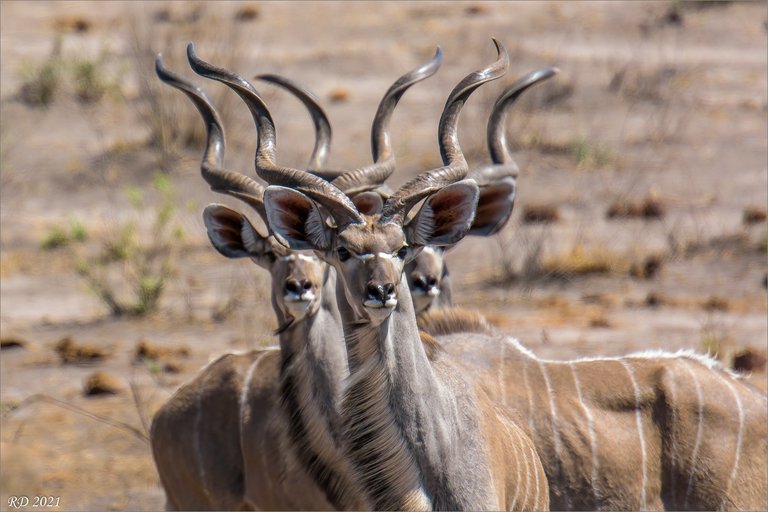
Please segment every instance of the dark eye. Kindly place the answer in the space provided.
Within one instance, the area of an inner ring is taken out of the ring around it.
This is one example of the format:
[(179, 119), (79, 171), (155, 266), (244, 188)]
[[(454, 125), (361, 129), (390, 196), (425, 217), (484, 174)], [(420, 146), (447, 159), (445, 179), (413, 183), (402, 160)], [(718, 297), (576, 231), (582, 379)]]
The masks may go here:
[(350, 252), (344, 247), (342, 246), (337, 248), (337, 253), (340, 261), (344, 262), (345, 261), (349, 259), (351, 255)]
[(403, 246), (398, 250), (397, 255), (398, 258), (403, 259), (407, 256), (408, 252), (408, 250), (407, 246)]

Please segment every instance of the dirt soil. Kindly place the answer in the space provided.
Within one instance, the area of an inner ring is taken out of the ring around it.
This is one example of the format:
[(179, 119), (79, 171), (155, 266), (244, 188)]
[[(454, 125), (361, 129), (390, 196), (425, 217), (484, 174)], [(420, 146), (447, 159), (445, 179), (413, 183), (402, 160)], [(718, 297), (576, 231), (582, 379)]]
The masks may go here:
[[(439, 166), (435, 128), (446, 96), (461, 77), (495, 59), (491, 35), (506, 44), (511, 56), (509, 75), (478, 90), (466, 105), (460, 123), (461, 143), (472, 166), (486, 162), (485, 124), (491, 104), (507, 84), (533, 69), (554, 64), (562, 71), (555, 79), (525, 95), (509, 117), (508, 138), (521, 169), (515, 214), (503, 232), (490, 239), (467, 239), (449, 255), (457, 303), (483, 312), (499, 327), (544, 357), (559, 359), (657, 349), (710, 351), (727, 365), (742, 351), (751, 350), (752, 381), (765, 389), (766, 312), (768, 149), (767, 9), (765, 3), (611, 2), (292, 3), (105, 2), (0, 2), (0, 186), (0, 294), (1, 366), (0, 509), (7, 510), (9, 496), (58, 496), (59, 510), (159, 510), (165, 503), (145, 437), (153, 412), (216, 354), (274, 343), (268, 276), (250, 262), (225, 260), (208, 245), (200, 212), (209, 201), (241, 206), (207, 189), (199, 174), (203, 125), (189, 101), (154, 78), (153, 55), (163, 52), (167, 65), (203, 86), (223, 112), (228, 136), (227, 165), (251, 173), (255, 132), (247, 112), (229, 90), (194, 75), (185, 62), (185, 43), (194, 40), (199, 56), (250, 77), (265, 72), (281, 73), (311, 87), (326, 106), (335, 131), (330, 166), (343, 169), (369, 162), (368, 129), (379, 98), (398, 76), (428, 59), (438, 44), (446, 54), (439, 74), (407, 92), (391, 123), (399, 167), (391, 182), (396, 186), (423, 169)], [(311, 150), (312, 124), (296, 100), (270, 86), (258, 84), (277, 121), (279, 160), (302, 167)], [(78, 270), (85, 268), (130, 307), (146, 313), (115, 315)], [(137, 283), (149, 292), (165, 276), (159, 302), (132, 300)]]

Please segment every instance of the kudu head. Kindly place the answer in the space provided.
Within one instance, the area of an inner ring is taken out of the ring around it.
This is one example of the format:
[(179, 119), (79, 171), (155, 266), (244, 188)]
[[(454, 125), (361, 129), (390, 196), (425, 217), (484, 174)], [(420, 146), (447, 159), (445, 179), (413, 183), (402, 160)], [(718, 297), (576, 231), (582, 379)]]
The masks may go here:
[[(459, 112), (469, 95), (481, 84), (501, 76), (508, 66), (508, 57), (504, 48), (496, 42), (499, 58), (494, 64), (465, 78), (452, 92), (441, 117), (439, 128), (439, 145), (445, 166), (422, 174), (407, 183), (384, 202), (381, 212), (369, 215), (360, 212), (337, 182), (331, 183), (303, 171), (280, 166), (275, 163), (276, 150), (274, 124), (270, 114), (257, 92), (250, 84), (235, 75), (200, 61), (192, 52), (190, 59), (193, 69), (201, 75), (222, 81), (235, 90), (248, 105), (258, 126), (259, 138), (256, 157), (256, 173), (271, 185), (263, 194), (268, 223), (275, 238), (293, 250), (314, 250), (317, 255), (335, 267), (348, 302), (359, 318), (380, 322), (398, 305), (398, 287), (406, 261), (414, 257), (420, 249), (428, 245), (441, 246), (456, 243), (468, 230), (474, 217), (478, 193), (477, 185), (472, 181), (459, 181), (466, 176), (467, 166), (460, 149), (456, 131)], [(439, 63), (441, 54), (439, 49), (434, 58), (413, 73), (430, 75)], [(409, 222), (404, 222), (410, 210), (424, 199), (424, 204)]]
[[(273, 238), (258, 231), (244, 215), (223, 205), (213, 204), (205, 208), (203, 217), (211, 244), (224, 256), (230, 258), (250, 258), (260, 266), (269, 271), (272, 277), (272, 304), (281, 311), (283, 327), (317, 311), (320, 303), (321, 291), (327, 266), (310, 251), (295, 251), (288, 249)], [(257, 182), (239, 173), (224, 169), (225, 141), (223, 126), (218, 113), (202, 89), (164, 67), (162, 58), (158, 56), (156, 60), (156, 73), (162, 81), (184, 92), (194, 103), (206, 124), (207, 142), (201, 167), (202, 176), (214, 191), (226, 193), (247, 203), (266, 221), (263, 199), (264, 188)], [(312, 159), (316, 159), (316, 153), (322, 145), (317, 143)]]
[[(487, 124), (487, 145), (492, 163), (469, 172), (468, 177), (473, 179), (479, 184), (479, 198), (475, 217), (467, 235), (480, 236), (490, 236), (495, 234), (505, 226), (512, 212), (516, 193), (516, 184), (519, 168), (509, 152), (506, 139), (505, 123), (510, 106), (529, 88), (553, 76), (558, 72), (557, 68), (547, 67), (529, 73), (506, 88), (495, 102)], [(407, 264), (405, 272), (411, 289), (415, 308), (417, 313), (427, 310), (437, 301), (440, 295), (450, 291), (443, 288), (443, 283), (448, 277), (448, 270), (445, 261), (445, 255), (450, 246), (428, 248)]]
[[(204, 219), (211, 242), (222, 255), (231, 258), (250, 257), (259, 265), (269, 270), (273, 278), (273, 302), (288, 318), (296, 320), (318, 309), (325, 265), (310, 251), (295, 251), (275, 242), (274, 238), (260, 234), (244, 215), (222, 205), (211, 205), (204, 211)], [(327, 172), (340, 189), (352, 196), (357, 208), (366, 213), (381, 210), (384, 198), (390, 194), (382, 182), (394, 171), (394, 158), (389, 135), (389, 121), (399, 100), (408, 88), (435, 73), (439, 67), (441, 56), (439, 52), (430, 64), (403, 75), (386, 92), (379, 105), (373, 122), (371, 134), (374, 163), (349, 172), (322, 171), (328, 156), (332, 132), (327, 116), (312, 93), (293, 81), (277, 75), (263, 75), (258, 78), (283, 86), (299, 98), (309, 111), (315, 127), (316, 140), (307, 171), (314, 173)], [(181, 90), (194, 102), (205, 122), (208, 136), (206, 149), (201, 167), (202, 174), (213, 190), (231, 195), (244, 201), (256, 210), (266, 222), (262, 186), (244, 175), (223, 169), (225, 142), (223, 128), (219, 115), (203, 91), (164, 67), (162, 59), (159, 55), (156, 61), (156, 71), (161, 80)], [(187, 47), (190, 63), (195, 71), (206, 69), (208, 73), (199, 73), (204, 76), (217, 79), (230, 86), (234, 83), (244, 83), (253, 89), (245, 80), (229, 72), (207, 65), (196, 58), (191, 42)]]
[(320, 305), (322, 288), (325, 278), (327, 264), (315, 256), (312, 251), (299, 251), (288, 249), (270, 236), (260, 234), (244, 215), (223, 205), (211, 204), (204, 209), (203, 216), (210, 241), (219, 253), (229, 258), (241, 258), (248, 257), (272, 275), (272, 305), (280, 311), (282, 327), (301, 320), (306, 316), (315, 314)]

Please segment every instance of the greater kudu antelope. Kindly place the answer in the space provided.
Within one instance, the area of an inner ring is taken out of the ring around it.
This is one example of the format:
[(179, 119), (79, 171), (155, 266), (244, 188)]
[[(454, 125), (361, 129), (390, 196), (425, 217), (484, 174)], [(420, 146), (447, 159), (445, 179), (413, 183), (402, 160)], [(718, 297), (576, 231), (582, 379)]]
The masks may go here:
[[(468, 236), (488, 237), (498, 233), (506, 224), (512, 212), (516, 191), (516, 183), (519, 170), (507, 147), (505, 123), (509, 108), (527, 89), (553, 76), (558, 72), (557, 68), (547, 67), (529, 73), (506, 88), (495, 102), (487, 124), (486, 136), (488, 151), (491, 158), (491, 164), (476, 168), (469, 172), (468, 177), (475, 180), (480, 188), (477, 212)], [(419, 255), (406, 265), (405, 273), (408, 279), (417, 313), (421, 313), (431, 308), (449, 307), (453, 304), (449, 270), (445, 260), (445, 253), (451, 247), (425, 247)]]
[[(480, 193), (475, 218), (467, 235), (482, 237), (492, 236), (505, 226), (512, 212), (516, 191), (516, 182), (519, 170), (507, 147), (505, 126), (508, 110), (527, 89), (553, 76), (558, 72), (557, 68), (547, 67), (529, 73), (506, 88), (495, 102), (487, 124), (487, 146), (492, 163), (471, 170), (468, 176), (478, 182)], [(445, 259), (446, 247), (433, 247), (427, 246), (406, 267), (406, 274), (417, 314), (432, 308), (452, 307), (452, 296), (449, 271)], [(315, 154), (326, 157), (330, 148), (331, 127), (326, 114), (315, 98), (299, 85), (280, 75), (265, 74), (256, 77), (284, 88), (296, 96), (306, 107), (312, 117), (316, 136)], [(368, 194), (356, 194), (348, 192), (357, 208), (365, 213), (377, 213), (392, 192), (383, 184), (375, 191)], [(313, 159), (308, 170), (314, 174), (331, 181), (343, 172), (324, 169), (324, 161)], [(376, 138), (373, 137), (374, 158), (376, 154)]]
[[(210, 239), (218, 251), (230, 258), (249, 257), (272, 274), (272, 300), (281, 333), (281, 349), (290, 353), (291, 364), (285, 365), (282, 351), (267, 349), (223, 356), (208, 366), (194, 380), (183, 386), (160, 410), (154, 418), (151, 439), (155, 462), (168, 499), (168, 508), (180, 510), (194, 509), (291, 508), (332, 508), (323, 492), (292, 457), (282, 418), (280, 379), (306, 370), (302, 361), (320, 359), (326, 365), (320, 380), (310, 383), (318, 389), (317, 408), (333, 407), (335, 383), (347, 374), (343, 345), (326, 342), (322, 334), (341, 333), (334, 295), (334, 281), (327, 276), (333, 270), (309, 253), (288, 250), (257, 231), (243, 215), (221, 205), (211, 205), (203, 212)], [(263, 217), (262, 187), (251, 179), (223, 168), (225, 145), (223, 127), (216, 111), (202, 91), (166, 69), (159, 57), (156, 62), (157, 75), (165, 82), (181, 90), (194, 102), (206, 124), (208, 139), (201, 169), (202, 174), (213, 190), (230, 194), (247, 202)], [(251, 414), (247, 404), (259, 402), (258, 414)], [(250, 427), (252, 436), (242, 436), (244, 422)], [(291, 476), (290, 488), (280, 477)], [(330, 289), (323, 298), (322, 286)], [(301, 489), (297, 499), (292, 489)]]
[(457, 309), (434, 309), (420, 315), (421, 326), (437, 336), (443, 348), (476, 375), (486, 389), (532, 437), (548, 478), (551, 508), (570, 510), (765, 510), (768, 506), (768, 405), (766, 394), (742, 381), (712, 359), (692, 351), (669, 352), (653, 351), (624, 356), (559, 361), (540, 359), (514, 339), (496, 333), (495, 339), (480, 341), (466, 336), (466, 331), (481, 331), (492, 335), (493, 330), (479, 314)]
[[(423, 246), (455, 243), (469, 230), (477, 203), (478, 187), (472, 180), (457, 182), (468, 173), (455, 130), (445, 131), (445, 125), (455, 125), (461, 106), (478, 86), (504, 74), (508, 60), (505, 50), (496, 42), (499, 58), (492, 66), (468, 76), (453, 91), (441, 118), (440, 150), (446, 166), (417, 176), (386, 201), (380, 215), (362, 215), (341, 189), (306, 173), (276, 165), (271, 116), (257, 96), (250, 99), (258, 115), (259, 133), (268, 139), (258, 143), (257, 174), (271, 184), (264, 192), (268, 223), (277, 238), (294, 249), (311, 249), (337, 269), (337, 298), (342, 320), (350, 373), (341, 404), (345, 453), (371, 505), (377, 509), (519, 509), (547, 507), (546, 480), (529, 438), (451, 361), (439, 353), (431, 361), (423, 346), (402, 267)], [(407, 213), (421, 200), (426, 201), (411, 221), (405, 225)], [(325, 223), (327, 211), (336, 225)], [(240, 95), (252, 95), (245, 88)]]
[[(231, 258), (250, 257), (273, 274), (272, 300), (280, 325), (280, 349), (227, 355), (208, 366), (196, 379), (186, 385), (164, 406), (153, 421), (152, 442), (156, 463), (168, 496), (169, 508), (241, 508), (251, 506), (268, 509), (327, 508), (331, 506), (358, 509), (366, 503), (356, 499), (355, 483), (344, 478), (343, 460), (338, 461), (336, 406), (340, 384), (346, 374), (346, 360), (335, 302), (333, 269), (325, 269), (313, 256), (276, 245), (273, 239), (263, 236), (240, 214), (219, 204), (207, 207), (204, 216), (212, 244), (224, 255)], [(155, 65), (160, 79), (182, 90), (196, 105), (207, 125), (208, 141), (201, 169), (203, 176), (214, 190), (239, 197), (264, 215), (260, 186), (246, 177), (223, 169), (224, 143), (223, 128), (216, 112), (201, 90), (165, 69), (159, 57)], [(387, 133), (391, 112), (406, 89), (436, 72), (442, 57), (439, 51), (430, 63), (401, 77), (384, 95), (371, 132), (385, 158), (344, 178), (343, 183), (365, 190), (376, 186), (391, 173), (393, 158)], [(187, 51), (193, 68), (214, 74), (218, 72), (197, 59), (191, 45)], [(322, 148), (328, 144), (319, 137), (311, 161), (323, 165)], [(203, 419), (206, 407), (218, 414)], [(319, 488), (308, 476), (323, 484)]]

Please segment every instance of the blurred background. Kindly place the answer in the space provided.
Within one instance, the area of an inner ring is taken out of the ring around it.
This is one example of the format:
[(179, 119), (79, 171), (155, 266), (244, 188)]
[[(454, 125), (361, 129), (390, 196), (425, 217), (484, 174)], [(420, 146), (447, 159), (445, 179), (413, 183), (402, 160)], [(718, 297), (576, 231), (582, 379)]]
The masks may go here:
[[(468, 239), (448, 255), (457, 304), (482, 311), (498, 327), (544, 357), (559, 359), (657, 349), (707, 351), (764, 389), (767, 340), (768, 65), (768, 7), (763, 3), (661, 1), (657, 2), (5, 2), (0, 3), (0, 326), (2, 341), (0, 384), (0, 508), (11, 495), (60, 496), (59, 510), (159, 510), (165, 505), (146, 439), (152, 413), (216, 354), (271, 344), (275, 324), (269, 299), (269, 276), (250, 262), (225, 260), (209, 246), (200, 216), (210, 201), (242, 206), (209, 190), (199, 175), (205, 128), (189, 100), (154, 77), (153, 56), (162, 51), (167, 66), (203, 86), (222, 114), (227, 132), (227, 167), (252, 174), (256, 129), (239, 99), (222, 85), (195, 76), (186, 64), (185, 45), (193, 40), (201, 58), (250, 78), (259, 73), (280, 73), (310, 87), (326, 107), (335, 132), (329, 165), (338, 169), (370, 162), (369, 129), (378, 101), (395, 78), (429, 59), (439, 44), (445, 52), (442, 68), (435, 76), (408, 91), (394, 115), (391, 132), (398, 161), (393, 186), (440, 162), (436, 139), (437, 122), (449, 91), (464, 75), (495, 60), (492, 35), (507, 46), (511, 59), (508, 75), (479, 89), (467, 103), (460, 120), (460, 141), (471, 166), (488, 162), (484, 129), (491, 105), (506, 85), (533, 69), (556, 64), (562, 73), (528, 92), (511, 110), (507, 138), (521, 169), (515, 213), (506, 228), (495, 237)], [(279, 161), (304, 167), (313, 146), (312, 123), (298, 100), (268, 85), (256, 83), (276, 119)]]

